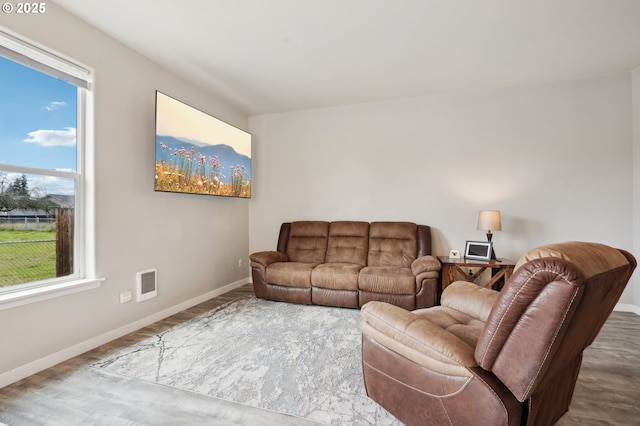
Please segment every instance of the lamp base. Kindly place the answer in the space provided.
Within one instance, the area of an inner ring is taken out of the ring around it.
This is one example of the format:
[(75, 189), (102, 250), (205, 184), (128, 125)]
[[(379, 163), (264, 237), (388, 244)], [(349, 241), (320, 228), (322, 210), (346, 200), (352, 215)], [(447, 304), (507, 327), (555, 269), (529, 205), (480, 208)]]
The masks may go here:
[[(494, 249), (493, 248), (493, 244), (491, 247), (491, 259), (493, 260), (497, 260)], [(486, 235), (487, 237), (487, 239), (490, 243), (492, 240), (492, 235), (493, 235), (491, 231), (488, 231)]]

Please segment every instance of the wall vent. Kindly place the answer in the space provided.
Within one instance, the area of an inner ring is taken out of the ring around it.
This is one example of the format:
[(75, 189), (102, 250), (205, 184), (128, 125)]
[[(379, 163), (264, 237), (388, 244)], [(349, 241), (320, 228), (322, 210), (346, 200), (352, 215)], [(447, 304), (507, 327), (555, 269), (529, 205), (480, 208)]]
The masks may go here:
[(153, 269), (144, 270), (144, 271), (137, 272), (137, 301), (140, 302), (157, 296), (157, 269), (153, 268)]

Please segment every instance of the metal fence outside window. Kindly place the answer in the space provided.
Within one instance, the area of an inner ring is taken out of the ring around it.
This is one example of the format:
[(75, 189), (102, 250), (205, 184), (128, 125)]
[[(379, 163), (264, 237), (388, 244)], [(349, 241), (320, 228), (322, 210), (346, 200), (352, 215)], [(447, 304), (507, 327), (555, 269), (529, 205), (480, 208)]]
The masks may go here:
[[(56, 245), (55, 218), (15, 218), (1, 217), (0, 222), (0, 287), (8, 286), (47, 279), (56, 277)], [(26, 232), (17, 240), (3, 238), (3, 231), (44, 231), (42, 232)]]
[(23, 230), (51, 230), (55, 225), (56, 218), (52, 217), (47, 217), (43, 218), (39, 217), (4, 217), (0, 216), (0, 229)]

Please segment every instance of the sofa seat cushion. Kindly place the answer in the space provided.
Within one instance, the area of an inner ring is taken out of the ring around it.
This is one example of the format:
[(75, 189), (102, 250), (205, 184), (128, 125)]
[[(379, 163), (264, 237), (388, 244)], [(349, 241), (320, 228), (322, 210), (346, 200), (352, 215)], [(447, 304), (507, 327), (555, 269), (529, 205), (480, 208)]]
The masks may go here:
[(266, 268), (266, 281), (271, 284), (289, 287), (307, 288), (311, 288), (311, 273), (314, 267), (318, 265), (317, 263), (285, 262), (277, 262), (270, 265)]
[(416, 293), (417, 289), (416, 280), (410, 268), (394, 267), (365, 267), (360, 272), (358, 282), (359, 289), (375, 293), (394, 294), (403, 294), (412, 295)]
[[(484, 328), (485, 322), (461, 311), (445, 306), (435, 306), (431, 308), (415, 310), (411, 312), (421, 319), (425, 319), (447, 331), (466, 343), (471, 347), (475, 349), (479, 338)], [(476, 286), (484, 290), (488, 290), (478, 286)]]
[(311, 274), (311, 283), (313, 287), (337, 290), (347, 290), (358, 291), (358, 275), (363, 266), (349, 263), (325, 263), (314, 268)]
[(423, 367), (431, 369), (440, 374), (444, 374), (460, 377), (468, 377), (472, 375), (468, 368), (477, 366), (474, 356), (474, 347), (450, 332), (451, 326), (455, 324), (456, 320), (441, 319), (445, 326), (432, 322), (430, 317), (416, 315), (411, 312), (390, 304), (376, 301), (368, 303), (362, 307), (362, 334), (372, 338), (389, 349)]

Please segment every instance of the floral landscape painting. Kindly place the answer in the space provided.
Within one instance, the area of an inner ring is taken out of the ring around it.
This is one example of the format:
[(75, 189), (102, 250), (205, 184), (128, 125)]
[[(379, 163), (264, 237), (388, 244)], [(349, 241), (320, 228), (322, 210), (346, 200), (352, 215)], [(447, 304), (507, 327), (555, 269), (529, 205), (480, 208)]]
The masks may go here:
[(241, 130), (170, 97), (160, 92), (156, 92), (155, 191), (176, 192), (246, 198), (251, 197), (251, 135)]

